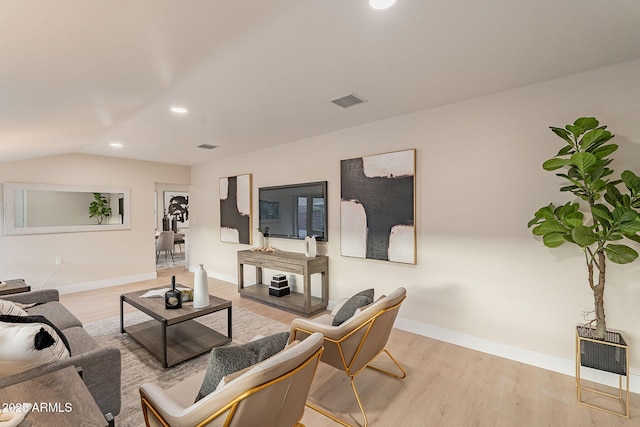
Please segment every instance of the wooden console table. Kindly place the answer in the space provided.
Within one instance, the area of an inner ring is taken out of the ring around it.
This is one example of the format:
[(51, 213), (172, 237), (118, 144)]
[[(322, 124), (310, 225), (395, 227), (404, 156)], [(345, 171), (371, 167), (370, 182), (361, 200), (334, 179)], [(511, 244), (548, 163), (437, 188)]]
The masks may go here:
[[(251, 298), (270, 305), (296, 312), (306, 317), (313, 315), (326, 309), (328, 302), (328, 256), (319, 256), (312, 258), (308, 258), (304, 254), (280, 251), (273, 253), (265, 253), (257, 251), (244, 250), (237, 252), (238, 272), (238, 291), (242, 297)], [(270, 296), (268, 290), (269, 284), (263, 284), (263, 268), (283, 272), (299, 274), (303, 276), (303, 293), (293, 292), (282, 297)], [(311, 296), (311, 274), (320, 273), (322, 277), (321, 298)], [(244, 265), (256, 266), (256, 285), (245, 286), (244, 279)]]

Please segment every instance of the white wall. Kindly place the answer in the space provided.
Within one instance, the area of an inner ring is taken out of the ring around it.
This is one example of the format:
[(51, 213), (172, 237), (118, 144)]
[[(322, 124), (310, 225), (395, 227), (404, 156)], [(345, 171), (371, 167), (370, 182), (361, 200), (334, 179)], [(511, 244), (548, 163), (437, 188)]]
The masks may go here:
[[(190, 167), (78, 154), (4, 163), (0, 163), (0, 181), (50, 184), (128, 187), (131, 191), (131, 230), (124, 230), (34, 235), (0, 236), (0, 271), (2, 279), (23, 278), (33, 287), (57, 288), (64, 292), (123, 283), (155, 277), (154, 228), (154, 182), (173, 182), (187, 186), (190, 180)], [(63, 264), (56, 268), (55, 259), (58, 255), (63, 258)]]
[[(628, 136), (640, 134), (640, 60), (481, 98), (372, 123), (192, 168), (191, 185), (191, 266), (204, 263), (210, 275), (236, 282), (236, 252), (247, 246), (219, 242), (218, 178), (249, 173), (253, 174), (253, 228), (257, 227), (257, 189), (262, 186), (328, 180), (329, 242), (320, 251), (330, 256), (330, 299), (334, 301), (367, 287), (375, 287), (377, 294), (387, 293), (399, 286), (405, 286), (409, 294), (400, 314), (407, 328), (417, 331), (439, 331), (441, 338), (459, 342), (478, 340), (507, 356), (508, 351), (523, 352), (540, 360), (547, 356), (570, 374), (574, 350), (574, 326), (582, 320), (581, 312), (593, 309), (580, 250), (568, 246), (550, 251), (525, 226), (537, 208), (552, 202), (566, 202), (565, 196), (558, 192), (560, 179), (541, 169), (542, 162), (555, 154), (562, 145), (547, 126), (563, 126), (581, 116), (596, 116), (618, 136), (614, 139), (621, 147), (614, 168), (628, 167), (640, 172), (640, 139)], [(417, 148), (417, 265), (407, 265), (341, 257), (339, 243), (339, 166), (342, 159), (411, 148)], [(632, 372), (640, 370), (640, 309), (640, 287), (635, 283), (640, 271), (640, 261), (624, 267), (609, 265), (606, 299), (608, 327), (624, 331), (632, 349)], [(271, 244), (281, 249), (304, 252), (303, 243), (271, 238)]]

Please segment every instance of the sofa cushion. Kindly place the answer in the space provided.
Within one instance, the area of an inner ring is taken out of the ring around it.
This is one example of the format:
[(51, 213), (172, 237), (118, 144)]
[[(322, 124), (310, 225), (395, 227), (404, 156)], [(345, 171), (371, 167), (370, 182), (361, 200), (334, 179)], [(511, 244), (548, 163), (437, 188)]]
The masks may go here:
[(342, 305), (336, 313), (331, 326), (338, 326), (340, 325), (353, 316), (358, 308), (363, 307), (373, 302), (374, 294), (374, 289), (367, 289), (354, 295)]
[(0, 299), (0, 315), (24, 316), (27, 316), (27, 312), (22, 309), (18, 304), (7, 300)]
[(9, 316), (1, 315), (0, 320), (0, 377), (13, 375), (42, 365), (69, 358), (70, 354), (67, 342), (62, 333), (54, 326), (44, 318), (40, 316)]
[(43, 304), (39, 304), (26, 310), (29, 315), (40, 315), (45, 317), (60, 329), (62, 330), (76, 326), (82, 326), (82, 323), (72, 314), (58, 301), (52, 301)]
[(255, 340), (243, 345), (237, 346), (229, 346), (217, 347), (211, 350), (210, 359), (201, 388), (196, 398), (196, 402), (216, 389), (225, 376), (244, 369), (269, 358), (280, 351), (286, 346), (289, 336), (289, 332), (283, 332)]

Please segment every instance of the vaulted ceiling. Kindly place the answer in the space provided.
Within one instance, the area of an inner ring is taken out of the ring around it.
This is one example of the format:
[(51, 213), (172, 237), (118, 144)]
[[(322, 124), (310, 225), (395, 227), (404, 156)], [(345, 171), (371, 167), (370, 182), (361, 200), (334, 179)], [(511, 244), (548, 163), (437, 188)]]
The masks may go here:
[[(372, 10), (366, 0), (125, 0), (96, 1), (78, 0), (3, 0), (0, 5), (0, 162), (67, 153), (88, 153), (191, 165), (362, 124), (640, 58), (640, 3), (636, 0), (573, 0), (551, 1), (495, 0), (400, 0), (388, 10)], [(369, 101), (345, 110), (328, 101), (354, 92)], [(171, 113), (171, 106), (185, 106), (188, 114)], [(201, 143), (220, 147), (209, 151), (197, 148)], [(118, 141), (124, 146), (116, 149), (108, 144)]]

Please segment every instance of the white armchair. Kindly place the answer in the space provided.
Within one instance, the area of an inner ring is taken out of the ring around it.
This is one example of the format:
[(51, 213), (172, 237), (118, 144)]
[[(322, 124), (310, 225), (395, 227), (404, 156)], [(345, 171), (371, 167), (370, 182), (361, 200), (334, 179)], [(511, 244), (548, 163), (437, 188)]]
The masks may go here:
[(318, 332), (298, 344), (287, 346), (284, 350), (244, 371), (238, 376), (195, 403), (194, 402), (204, 376), (204, 371), (189, 378), (169, 389), (165, 390), (152, 383), (143, 384), (140, 388), (140, 393), (146, 426), (233, 426), (237, 427), (248, 426), (281, 427), (301, 426), (300, 421), (303, 415), (307, 396), (322, 352), (323, 336)]
[[(399, 379), (406, 378), (406, 372), (385, 347), (400, 307), (406, 296), (406, 289), (401, 287), (390, 294), (365, 307), (343, 323), (338, 326), (332, 326), (334, 314), (325, 314), (313, 319), (295, 319), (292, 323), (290, 333), (290, 340), (300, 340), (319, 332), (324, 335), (324, 351), (322, 355), (322, 361), (344, 372), (351, 379), (351, 386), (361, 412), (364, 418), (364, 427), (368, 425), (367, 417), (353, 380), (367, 367)], [(371, 366), (371, 362), (383, 352), (390, 358), (399, 370), (398, 374)], [(307, 403), (309, 407), (345, 426), (351, 427), (347, 423), (313, 404)]]

